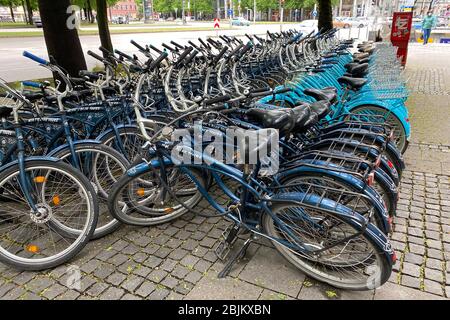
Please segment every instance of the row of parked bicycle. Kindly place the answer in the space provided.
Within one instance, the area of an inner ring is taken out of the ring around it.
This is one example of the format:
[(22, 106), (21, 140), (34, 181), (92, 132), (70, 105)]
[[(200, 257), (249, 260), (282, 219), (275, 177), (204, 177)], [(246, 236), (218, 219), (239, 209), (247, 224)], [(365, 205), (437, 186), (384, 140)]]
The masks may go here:
[[(388, 238), (398, 202), (398, 186), (404, 166), (401, 153), (406, 151), (410, 130), (405, 102), (407, 94), (394, 48), (389, 45), (366, 42), (357, 45), (351, 40), (339, 41), (334, 30), (305, 36), (293, 30), (287, 32), (269, 33), (264, 38), (254, 35), (202, 39), (182, 45), (172, 41), (161, 48), (131, 42), (140, 52), (132, 55), (100, 48), (102, 55), (87, 52), (105, 66), (104, 71), (95, 72), (81, 71), (79, 77), (71, 77), (51, 58), (47, 61), (28, 52), (23, 54), (55, 74), (56, 83), (23, 81), (22, 90), (15, 90), (1, 80), (0, 115), (2, 120), (0, 132), (0, 261), (23, 270), (48, 269), (69, 261), (91, 240), (110, 234), (123, 223), (138, 226), (151, 226), (172, 221), (187, 213), (205, 216), (221, 216), (231, 222), (216, 250), (218, 257), (228, 261), (219, 276), (225, 276), (256, 238), (268, 238), (280, 253), (296, 267), (311, 277), (340, 288), (363, 290), (381, 286), (389, 277), (396, 258)], [(197, 206), (204, 198), (212, 208), (199, 210)], [(240, 248), (232, 249), (241, 235), (245, 240)], [(184, 132), (188, 139), (179, 139), (178, 132)], [(268, 173), (268, 163), (276, 168)], [(225, 153), (231, 161), (220, 159)], [(196, 144), (198, 134), (204, 138)]]

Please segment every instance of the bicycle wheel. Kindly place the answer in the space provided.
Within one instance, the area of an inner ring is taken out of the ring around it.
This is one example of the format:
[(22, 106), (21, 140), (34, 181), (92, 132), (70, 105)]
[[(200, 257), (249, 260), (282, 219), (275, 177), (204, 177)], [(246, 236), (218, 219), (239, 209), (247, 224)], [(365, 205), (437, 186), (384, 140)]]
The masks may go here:
[[(201, 201), (202, 195), (198, 190), (197, 186), (186, 173), (181, 172), (179, 168), (174, 167), (166, 169), (167, 181), (170, 188), (170, 192), (166, 191), (159, 176), (160, 171), (152, 172), (145, 172), (133, 177), (126, 175), (122, 176), (112, 189), (108, 201), (108, 206), (111, 213), (114, 217), (123, 223), (138, 226), (149, 226), (167, 222), (176, 219), (189, 211), (188, 208), (193, 208)], [(204, 188), (206, 185), (206, 181), (201, 172), (194, 170), (189, 171)]]
[[(370, 118), (370, 116), (383, 116), (385, 119), (384, 123), (386, 123), (392, 126), (394, 130), (394, 140), (396, 145), (398, 149), (403, 154), (406, 150), (408, 145), (406, 133), (405, 129), (400, 119), (393, 113), (386, 109), (373, 105), (363, 105), (355, 108), (351, 110), (352, 113), (357, 114), (361, 114), (368, 115), (368, 121), (374, 122), (378, 122), (381, 120), (374, 118)], [(346, 118), (351, 120), (351, 115)], [(357, 119), (361, 120), (360, 118)]]
[(340, 191), (344, 190), (352, 192), (359, 192), (359, 190), (346, 181), (337, 178), (333, 176), (327, 176), (321, 173), (313, 174), (315, 173), (302, 173), (301, 175), (289, 177), (283, 180), (282, 185), (286, 188), (282, 188), (282, 192), (305, 192), (323, 195), (323, 188), (329, 188), (324, 196), (329, 199), (353, 209), (362, 215), (367, 217), (371, 216), (372, 218), (371, 222), (381, 230), (385, 230), (386, 228), (383, 219), (386, 219), (377, 210), (373, 214), (374, 206), (373, 200), (368, 198), (342, 197)]
[[(271, 215), (267, 214), (263, 215), (263, 226), (266, 233), (270, 236), (275, 247), (284, 257), (300, 270), (312, 278), (329, 284), (335, 287), (350, 290), (368, 290), (380, 286), (386, 282), (391, 274), (392, 266), (391, 260), (380, 245), (374, 238), (373, 232), (383, 235), (376, 227), (369, 225), (368, 230), (364, 231), (354, 223), (343, 216), (329, 211), (316, 204), (324, 199), (318, 200), (311, 196), (300, 195), (295, 197), (303, 200), (303, 204), (309, 202), (311, 207), (292, 202), (274, 203), (271, 207)], [(298, 249), (300, 245), (318, 253), (315, 254), (306, 254)], [(342, 205), (335, 207), (342, 211), (348, 213), (352, 211)], [(330, 199), (325, 200), (332, 208), (335, 204)]]
[[(129, 166), (129, 162), (119, 153), (110, 147), (105, 145), (92, 143), (86, 143), (73, 146), (75, 151), (81, 171), (91, 182), (95, 189), (99, 200), (99, 217), (95, 231), (91, 239), (97, 239), (113, 232), (120, 227), (120, 222), (112, 217), (107, 206), (107, 201), (109, 193), (112, 187), (125, 172), (127, 167)], [(69, 146), (52, 155), (67, 163), (74, 164), (71, 151)]]
[(113, 130), (111, 131), (101, 138), (101, 143), (108, 146), (118, 151), (130, 162), (131, 162), (139, 155), (143, 153), (142, 147), (146, 141), (137, 127), (133, 128), (127, 127), (123, 127), (118, 129), (120, 141), (123, 147), (123, 151), (119, 146), (118, 138)]
[[(26, 200), (23, 192), (24, 188), (19, 182), (19, 168), (18, 164), (11, 166), (0, 173), (0, 187), (3, 191), (2, 198), (2, 211), (5, 211), (0, 216), (0, 261), (19, 269), (26, 270), (42, 270), (57, 266), (70, 260), (86, 245), (94, 232), (98, 216), (98, 204), (94, 188), (86, 177), (82, 173), (65, 163), (42, 160), (29, 160), (25, 167), (27, 190), (37, 209), (35, 212)], [(74, 231), (79, 232), (73, 237)], [(68, 237), (67, 233), (73, 235)]]

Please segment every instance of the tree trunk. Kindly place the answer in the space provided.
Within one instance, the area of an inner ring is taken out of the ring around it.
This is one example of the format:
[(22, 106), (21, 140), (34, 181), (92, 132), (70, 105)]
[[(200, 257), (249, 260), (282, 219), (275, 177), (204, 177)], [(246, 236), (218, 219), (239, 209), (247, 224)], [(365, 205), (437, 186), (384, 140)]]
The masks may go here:
[(331, 1), (332, 0), (318, 0), (319, 8), (319, 17), (318, 26), (319, 30), (322, 30), (322, 32), (327, 31), (333, 28), (332, 6)]
[(33, 23), (33, 9), (31, 5), (30, 0), (25, 0), (28, 16), (28, 22), (31, 26)]
[(87, 68), (81, 45), (76, 28), (70, 29), (67, 26), (67, 21), (70, 16), (66, 11), (69, 6), (71, 5), (70, 0), (60, 0), (56, 1), (52, 0), (38, 0), (39, 9), (42, 22), (45, 40), (49, 56), (53, 57), (58, 64), (62, 67), (72, 76), (78, 76), (80, 70), (86, 70)]
[(25, 4), (24, 0), (21, 0), (22, 7), (24, 12), (24, 20), (25, 20), (24, 22), (28, 24), (29, 24), (29, 20)]
[[(89, 19), (90, 23), (94, 23), (95, 22), (94, 19), (92, 8), (90, 1), (91, 0), (87, 0), (87, 11), (89, 16), (88, 21)], [(98, 7), (98, 4), (97, 5)]]
[(111, 39), (110, 34), (108, 23), (107, 10), (107, 5), (106, 0), (97, 0), (97, 21), (99, 32), (101, 43), (102, 46), (107, 49), (111, 51), (113, 51), (113, 47)]
[(10, 0), (9, 5), (10, 13), (12, 21), (12, 22), (16, 22), (15, 19), (13, 4)]

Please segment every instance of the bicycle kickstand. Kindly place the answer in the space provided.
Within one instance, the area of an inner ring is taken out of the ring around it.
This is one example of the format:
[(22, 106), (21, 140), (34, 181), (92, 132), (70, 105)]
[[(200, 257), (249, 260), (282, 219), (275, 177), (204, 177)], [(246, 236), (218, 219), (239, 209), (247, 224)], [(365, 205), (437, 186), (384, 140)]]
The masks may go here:
[(227, 262), (222, 270), (218, 275), (218, 278), (223, 278), (227, 276), (231, 270), (234, 264), (243, 257), (244, 257), (247, 250), (253, 239), (251, 236), (249, 239), (247, 239), (240, 249), (230, 257), (230, 258)]

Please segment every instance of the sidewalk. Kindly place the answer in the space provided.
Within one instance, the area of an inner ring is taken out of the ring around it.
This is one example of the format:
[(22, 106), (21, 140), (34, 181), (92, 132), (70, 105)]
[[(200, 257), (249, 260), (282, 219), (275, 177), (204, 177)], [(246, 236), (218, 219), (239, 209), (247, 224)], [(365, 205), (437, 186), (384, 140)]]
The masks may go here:
[[(218, 279), (217, 274), (223, 267), (214, 254), (214, 248), (227, 224), (222, 218), (207, 219), (188, 215), (174, 222), (151, 228), (138, 228), (124, 227), (112, 235), (89, 244), (71, 265), (59, 267), (48, 273), (18, 272), (0, 264), (0, 299), (250, 299), (433, 299), (450, 298), (450, 127), (448, 123), (450, 116), (450, 46), (431, 45), (426, 47), (413, 45), (410, 50), (407, 73), (412, 94), (408, 103), (413, 131), (411, 145), (405, 157), (407, 165), (401, 187), (401, 197), (392, 243), (399, 259), (391, 279), (381, 289), (365, 292), (348, 292), (335, 289), (306, 278), (303, 274), (295, 269), (266, 242), (252, 244), (245, 259), (235, 265), (230, 275), (224, 279)], [(74, 270), (79, 269), (82, 275), (80, 286), (73, 285)]]

